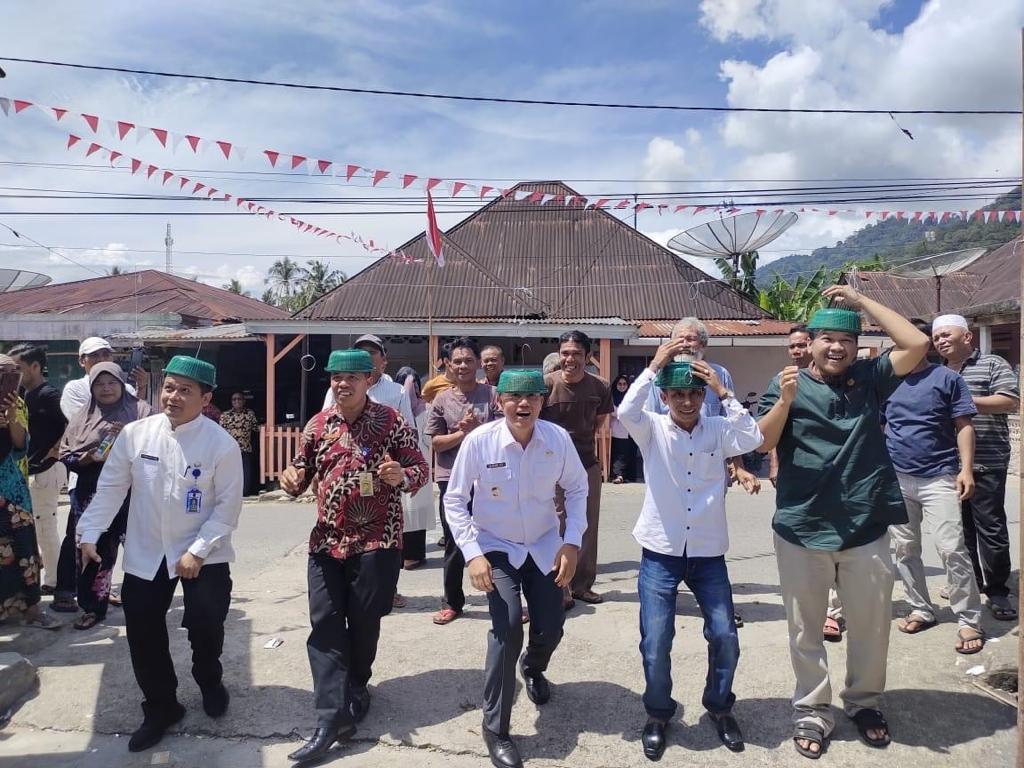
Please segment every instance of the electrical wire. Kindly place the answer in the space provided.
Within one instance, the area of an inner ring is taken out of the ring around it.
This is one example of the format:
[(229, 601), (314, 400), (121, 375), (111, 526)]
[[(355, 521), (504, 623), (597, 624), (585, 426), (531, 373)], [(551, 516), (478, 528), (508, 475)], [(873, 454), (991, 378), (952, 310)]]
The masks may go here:
[(159, 77), (265, 86), (282, 88), (450, 101), (543, 106), (577, 107), (649, 111), (653, 110), (721, 113), (823, 114), (856, 115), (972, 115), (980, 116), (1003, 115), (1021, 115), (1021, 109), (904, 109), (890, 108), (878, 109), (832, 108), (754, 107), (587, 102), (488, 96), (477, 96), (428, 92), (363, 88), (344, 86), (301, 83), (188, 73), (66, 62), (42, 59), (0, 56), (0, 61), (4, 61), (57, 67)]
[(43, 249), (52, 254), (94, 274), (103, 276), (105, 273), (95, 270), (88, 266), (69, 257), (50, 247), (45, 245), (23, 233), (0, 221), (0, 226), (6, 229), (17, 238), (26, 240), (35, 246)]

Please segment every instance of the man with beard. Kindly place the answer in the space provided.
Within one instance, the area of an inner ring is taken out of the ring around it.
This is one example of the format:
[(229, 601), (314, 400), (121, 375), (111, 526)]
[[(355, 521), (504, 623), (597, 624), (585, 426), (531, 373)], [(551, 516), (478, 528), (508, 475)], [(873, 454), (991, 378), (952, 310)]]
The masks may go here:
[(962, 375), (970, 389), (977, 412), (973, 420), (976, 436), (974, 475), (975, 494), (961, 505), (964, 535), (979, 588), (988, 599), (989, 610), (998, 621), (1013, 621), (1018, 613), (1008, 598), (1009, 590), (1007, 583), (1011, 569), (1009, 538), (1005, 505), (1005, 492), (1010, 449), (1007, 415), (1018, 411), (1020, 394), (1018, 378), (1004, 359), (995, 355), (983, 354), (973, 347), (973, 336), (964, 317), (957, 315), (942, 315), (932, 323), (932, 336), (937, 350), (951, 370)]
[[(519, 768), (523, 762), (508, 732), (516, 690), (516, 666), (523, 675), (527, 697), (539, 707), (549, 702), (551, 686), (543, 674), (561, 639), (565, 615), (562, 606), (562, 591), (572, 580), (585, 530), (588, 478), (569, 434), (559, 426), (538, 420), (548, 390), (540, 371), (504, 371), (497, 388), (503, 418), (478, 427), (462, 441), (445, 494), (445, 507), (452, 535), (463, 552), (473, 586), (487, 594), (491, 622), (485, 671), (483, 736), (493, 765), (499, 768)], [(521, 620), (524, 596), (532, 618), (526, 652), (520, 660), (524, 632)], [(562, 489), (565, 511), (564, 538), (555, 504), (556, 486)]]
[(317, 521), (310, 536), (307, 575), (311, 631), (306, 645), (313, 680), (317, 727), (309, 742), (288, 756), (290, 760), (304, 762), (322, 758), (335, 743), (350, 740), (358, 722), (364, 718), (370, 705), (369, 682), (379, 639), (381, 618), (391, 607), (402, 562), (401, 542), (404, 517), (400, 492), (416, 492), (426, 480), (429, 469), (417, 446), (415, 427), (405, 423), (394, 410), (367, 397), (374, 366), (370, 353), (360, 349), (333, 350), (325, 369), (330, 373), (335, 405), (315, 415), (305, 427), (297, 456), (281, 476), (281, 487), (292, 496), (300, 495), (315, 479), (317, 490)]
[[(880, 418), (886, 400), (926, 355), (929, 339), (895, 311), (863, 296), (850, 286), (831, 286), (823, 296), (849, 307), (817, 310), (810, 323), (812, 363), (806, 370), (791, 365), (772, 381), (760, 404), (763, 451), (778, 447), (780, 465), (773, 528), (781, 590), (789, 627), (791, 661), (796, 678), (793, 739), (797, 752), (809, 758), (819, 758), (834, 727), (828, 665), (822, 631), (829, 587), (835, 585), (849, 618), (846, 687), (841, 696), (846, 714), (854, 721), (863, 740), (872, 747), (885, 748), (891, 741), (889, 726), (877, 708), (885, 685), (893, 580), (888, 527), (909, 521), (899, 483), (885, 444)], [(864, 360), (856, 359), (861, 319), (856, 310), (867, 312), (895, 344), (890, 353)]]

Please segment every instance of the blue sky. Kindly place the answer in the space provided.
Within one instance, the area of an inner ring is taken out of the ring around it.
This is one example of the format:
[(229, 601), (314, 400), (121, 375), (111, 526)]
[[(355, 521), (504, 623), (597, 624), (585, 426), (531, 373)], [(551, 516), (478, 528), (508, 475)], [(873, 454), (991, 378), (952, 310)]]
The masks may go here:
[[(1024, 5), (1007, 0), (985, 3), (985, 13), (965, 13), (961, 3), (866, 0), (764, 0), (524, 2), (316, 2), (28, 4), (7, 7), (5, 55), (259, 78), (399, 89), (557, 99), (757, 106), (1016, 107), (1020, 90), (1019, 37)], [(128, 140), (126, 154), (212, 181), (233, 195), (398, 195), (394, 187), (376, 190), (300, 175), (277, 180), (238, 172), (267, 171), (258, 151), (269, 148), (424, 175), (505, 180), (548, 178), (625, 180), (573, 184), (585, 194), (709, 189), (739, 178), (786, 179), (1020, 174), (1019, 120), (1000, 118), (916, 118), (907, 120), (917, 140), (907, 141), (888, 119), (633, 112), (424, 101), (149, 78), (6, 63), (0, 94), (237, 142), (251, 149), (244, 163), (226, 162), (211, 152), (199, 158)], [(237, 217), (176, 217), (176, 267), (217, 285), (235, 276), (258, 295), (264, 271), (278, 254), (327, 259), (350, 275), (370, 262), (363, 250), (298, 234), (285, 225)], [(156, 217), (11, 216), (16, 210), (124, 210), (126, 203), (0, 199), (0, 219), (92, 268), (160, 266), (165, 218)], [(133, 193), (158, 193), (158, 186), (109, 169), (53, 167), (60, 163), (102, 164), (65, 152), (66, 135), (41, 115), (27, 113), (0, 122), (0, 154), (6, 186)], [(396, 246), (425, 226), (421, 215), (317, 218), (324, 225)], [(863, 218), (807, 216), (764, 257), (833, 243), (863, 223)], [(0, 267), (33, 264), (61, 280), (89, 277), (92, 273), (38, 251), (0, 247)], [(639, 228), (661, 241), (702, 219), (644, 213)], [(132, 210), (167, 210), (180, 204), (128, 203)], [(462, 215), (440, 212), (442, 226), (452, 226)]]

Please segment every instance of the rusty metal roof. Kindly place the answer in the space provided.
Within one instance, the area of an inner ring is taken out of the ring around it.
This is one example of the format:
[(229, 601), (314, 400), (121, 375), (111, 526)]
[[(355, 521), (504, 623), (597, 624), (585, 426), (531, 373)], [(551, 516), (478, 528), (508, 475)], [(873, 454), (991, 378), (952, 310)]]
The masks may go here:
[[(980, 258), (967, 267), (964, 272), (981, 280), (981, 284), (965, 303), (948, 305), (963, 314), (971, 316), (991, 313), (1019, 311), (1021, 298), (1020, 289), (1021, 260), (1024, 255), (1024, 238), (1018, 237)], [(943, 308), (947, 306), (943, 300)]]
[(965, 272), (951, 272), (941, 277), (941, 297), (937, 297), (937, 286), (934, 278), (915, 278), (898, 276), (880, 272), (851, 272), (843, 275), (842, 279), (855, 287), (858, 291), (909, 318), (929, 319), (940, 311), (937, 304), (941, 298), (941, 311), (951, 311), (970, 302), (972, 297), (984, 281), (983, 277)]
[(512, 195), (491, 202), (444, 234), (445, 267), (435, 266), (422, 233), (394, 251), (399, 255), (382, 258), (294, 316), (316, 320), (460, 318), (532, 318), (545, 319), (618, 317), (628, 321), (698, 316), (704, 319), (757, 319), (768, 315), (721, 280), (713, 278), (603, 210), (564, 204), (578, 193), (560, 182), (529, 182), (514, 188), (559, 196), (544, 206), (528, 198), (517, 202)]
[[(776, 320), (767, 318), (758, 320), (702, 320), (710, 337), (753, 336), (786, 336), (796, 323), (791, 321)], [(669, 338), (676, 321), (644, 321), (639, 324), (639, 337), (644, 338)]]
[(178, 314), (190, 325), (256, 319), (277, 319), (289, 317), (287, 312), (257, 300), (198, 282), (154, 270), (136, 272), (44, 286), (0, 294), (0, 314), (59, 314), (88, 312), (94, 314)]
[(252, 342), (261, 341), (260, 337), (248, 331), (244, 323), (231, 323), (205, 327), (184, 329), (170, 328), (144, 328), (136, 332), (131, 332), (111, 334), (109, 338), (117, 347), (120, 341), (125, 346), (136, 340), (150, 343), (187, 341), (200, 342), (228, 341), (235, 342)]

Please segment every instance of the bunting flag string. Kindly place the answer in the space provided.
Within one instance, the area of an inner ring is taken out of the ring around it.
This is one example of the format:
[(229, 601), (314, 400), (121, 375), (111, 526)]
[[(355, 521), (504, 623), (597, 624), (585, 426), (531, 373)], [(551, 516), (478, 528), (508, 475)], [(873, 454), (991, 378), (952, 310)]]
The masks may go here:
[[(348, 183), (358, 180), (376, 188), (385, 187), (421, 190), (427, 195), (444, 182), (452, 199), (464, 192), (482, 201), (489, 198), (508, 199), (536, 206), (554, 206), (636, 212), (656, 211), (659, 216), (670, 214), (689, 214), (693, 216), (703, 213), (726, 215), (752, 211), (758, 215), (781, 213), (813, 214), (826, 216), (857, 215), (869, 220), (927, 223), (945, 223), (953, 219), (970, 220), (986, 223), (1001, 222), (1019, 223), (1022, 218), (1022, 210), (865, 210), (861, 208), (773, 207), (759, 207), (763, 204), (696, 205), (688, 201), (659, 198), (653, 201), (637, 201), (631, 198), (586, 197), (507, 188), (496, 182), (477, 186), (466, 181), (372, 168), (366, 166), (264, 148), (259, 154), (274, 169), (311, 175), (343, 178)], [(183, 143), (197, 157), (214, 147), (227, 160), (245, 160), (248, 148), (224, 139), (213, 140), (190, 133), (179, 133), (130, 121), (111, 119), (88, 113), (75, 113), (65, 108), (41, 105), (27, 100), (0, 97), (0, 111), (4, 116), (21, 115), (31, 110), (39, 110), (66, 129), (78, 118), (88, 130), (82, 135), (69, 135), (68, 150), (81, 141), (88, 141), (86, 157), (98, 152), (102, 145), (93, 139), (106, 132), (115, 140), (125, 142), (134, 134), (137, 144), (151, 136), (161, 147), (175, 152)]]
[[(231, 194), (205, 183), (156, 166), (136, 157), (128, 157), (121, 152), (105, 146), (97, 142), (90, 142), (85, 152), (86, 156), (97, 154), (107, 160), (112, 167), (123, 167), (130, 171), (130, 175), (142, 177), (145, 165), (145, 179), (153, 179), (155, 174), (159, 172), (160, 184), (164, 186), (173, 179), (177, 179), (178, 189), (198, 198), (234, 204), (240, 210), (259, 216), (288, 223), (302, 233), (310, 233), (317, 237), (326, 237), (334, 240), (340, 244), (342, 240), (348, 240), (358, 245), (372, 255), (391, 255), (389, 250), (354, 232), (340, 233), (273, 210), (242, 197)], [(65, 146), (68, 151), (72, 151), (83, 142), (83, 137), (70, 133)]]

